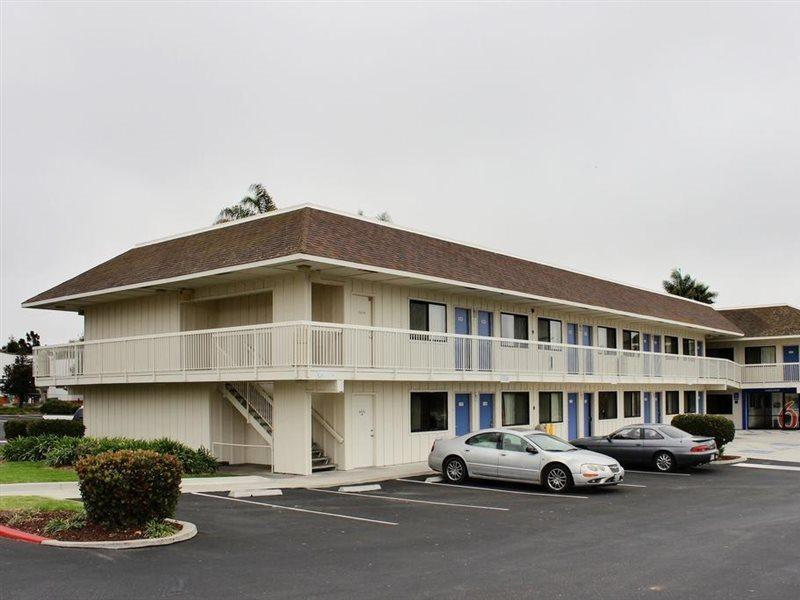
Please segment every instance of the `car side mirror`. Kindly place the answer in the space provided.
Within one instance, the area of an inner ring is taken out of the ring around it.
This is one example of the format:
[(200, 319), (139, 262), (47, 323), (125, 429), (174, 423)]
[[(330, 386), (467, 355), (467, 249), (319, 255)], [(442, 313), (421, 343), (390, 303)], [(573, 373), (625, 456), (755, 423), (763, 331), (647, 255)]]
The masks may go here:
[(534, 448), (531, 446), (526, 446), (526, 452), (532, 454), (538, 454), (538, 451)]
[(610, 434), (606, 436), (606, 439), (610, 442), (614, 441), (613, 440), (612, 434), (611, 436)]

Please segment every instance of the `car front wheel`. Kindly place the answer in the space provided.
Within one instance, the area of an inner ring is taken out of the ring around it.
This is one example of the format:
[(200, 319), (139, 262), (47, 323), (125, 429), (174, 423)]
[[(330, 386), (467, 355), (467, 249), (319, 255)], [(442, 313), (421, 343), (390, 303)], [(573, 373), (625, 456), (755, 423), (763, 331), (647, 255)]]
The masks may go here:
[(462, 483), (467, 479), (468, 475), (466, 466), (463, 460), (457, 457), (453, 457), (446, 460), (443, 469), (444, 479), (450, 483)]
[(544, 473), (542, 478), (542, 482), (547, 490), (554, 493), (561, 493), (569, 490), (572, 485), (572, 479), (568, 470), (563, 465), (554, 465), (547, 468)]
[(662, 472), (672, 472), (675, 468), (675, 459), (669, 452), (661, 451), (654, 456), (654, 465), (657, 471)]

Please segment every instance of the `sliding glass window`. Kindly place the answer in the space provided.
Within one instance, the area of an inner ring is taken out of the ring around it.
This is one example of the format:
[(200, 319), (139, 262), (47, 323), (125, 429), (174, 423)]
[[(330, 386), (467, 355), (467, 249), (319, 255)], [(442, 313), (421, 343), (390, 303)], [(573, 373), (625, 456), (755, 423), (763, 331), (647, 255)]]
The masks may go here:
[(555, 343), (563, 343), (562, 332), (562, 323), (560, 320), (556, 320), (544, 318), (538, 318), (538, 339), (540, 342)]
[(636, 331), (628, 330), (623, 330), (623, 349), (625, 350), (640, 351), (640, 332)]
[(539, 392), (539, 399), (540, 410), (539, 423), (558, 423), (563, 422), (563, 392)]

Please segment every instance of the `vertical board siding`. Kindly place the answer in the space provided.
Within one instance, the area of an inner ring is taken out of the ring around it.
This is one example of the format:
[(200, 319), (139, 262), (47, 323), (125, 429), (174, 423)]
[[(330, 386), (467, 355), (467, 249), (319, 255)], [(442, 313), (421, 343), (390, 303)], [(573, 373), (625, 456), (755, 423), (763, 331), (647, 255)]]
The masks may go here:
[(180, 331), (180, 310), (177, 293), (161, 293), (151, 296), (124, 300), (102, 304), (86, 306), (84, 318), (84, 336), (87, 341), (94, 340), (173, 332)]
[(126, 385), (88, 386), (81, 389), (84, 399), (84, 419), (88, 435), (94, 437), (108, 437), (119, 436), (142, 439), (154, 439), (166, 437), (182, 442), (194, 448), (204, 447), (211, 450), (211, 402), (214, 391), (214, 384), (128, 384)]

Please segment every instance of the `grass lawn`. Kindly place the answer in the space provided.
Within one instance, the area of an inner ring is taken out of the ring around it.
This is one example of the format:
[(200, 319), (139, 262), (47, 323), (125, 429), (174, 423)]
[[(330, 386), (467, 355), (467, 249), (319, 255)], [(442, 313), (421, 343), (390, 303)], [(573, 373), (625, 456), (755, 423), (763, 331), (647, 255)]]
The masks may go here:
[(0, 461), (0, 484), (43, 482), (66, 482), (77, 481), (77, 473), (71, 468), (57, 468), (51, 467), (42, 462), (10, 462)]
[(5, 496), (0, 498), (0, 510), (29, 510), (46, 511), (65, 510), (78, 511), (82, 510), (83, 506), (82, 502), (74, 500), (62, 500), (47, 498), (39, 496)]

